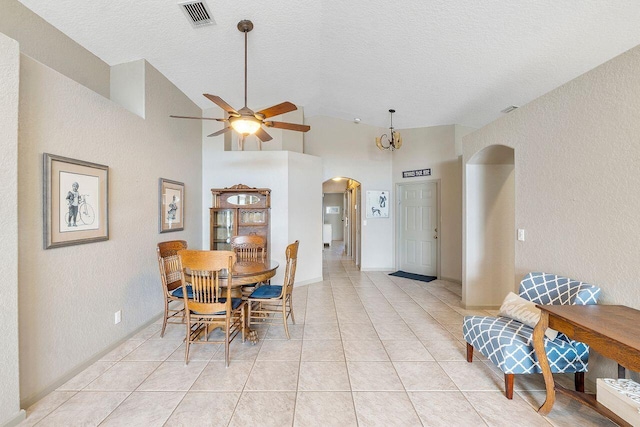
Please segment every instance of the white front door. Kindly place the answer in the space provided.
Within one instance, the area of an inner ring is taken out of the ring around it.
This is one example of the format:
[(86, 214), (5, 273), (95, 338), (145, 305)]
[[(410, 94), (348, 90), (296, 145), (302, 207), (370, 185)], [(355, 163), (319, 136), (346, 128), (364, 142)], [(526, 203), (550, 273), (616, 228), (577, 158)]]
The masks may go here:
[(407, 272), (424, 275), (437, 276), (437, 240), (438, 236), (437, 221), (437, 187), (435, 182), (424, 182), (413, 184), (404, 184), (399, 186), (399, 209), (400, 215), (399, 222), (399, 269)]

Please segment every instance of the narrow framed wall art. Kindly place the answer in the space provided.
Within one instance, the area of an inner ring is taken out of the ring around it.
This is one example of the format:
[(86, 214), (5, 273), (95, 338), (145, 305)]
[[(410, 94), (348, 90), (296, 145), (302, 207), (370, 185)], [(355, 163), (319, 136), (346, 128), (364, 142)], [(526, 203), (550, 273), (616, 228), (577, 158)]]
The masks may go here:
[(389, 218), (389, 191), (366, 191), (366, 218)]
[(159, 183), (159, 232), (162, 233), (184, 230), (184, 198), (185, 188), (183, 183), (162, 178), (160, 178)]
[(95, 163), (44, 153), (43, 157), (44, 165), (43, 169), (44, 197), (43, 204), (44, 226), (44, 249), (104, 241), (109, 239), (108, 216), (108, 177), (109, 167)]

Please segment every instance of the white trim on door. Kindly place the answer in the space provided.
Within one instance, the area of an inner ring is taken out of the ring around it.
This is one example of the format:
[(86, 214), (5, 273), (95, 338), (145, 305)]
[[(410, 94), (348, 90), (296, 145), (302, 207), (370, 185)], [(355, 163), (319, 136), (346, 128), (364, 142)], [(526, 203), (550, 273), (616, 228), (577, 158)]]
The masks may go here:
[(395, 264), (396, 270), (400, 270), (402, 253), (401, 250), (401, 229), (403, 222), (403, 213), (401, 207), (401, 199), (403, 192), (403, 187), (419, 184), (435, 184), (436, 192), (436, 222), (437, 226), (436, 253), (436, 276), (440, 279), (441, 263), (441, 191), (441, 179), (433, 179), (427, 180), (415, 181), (396, 183), (394, 201), (396, 223), (395, 226)]

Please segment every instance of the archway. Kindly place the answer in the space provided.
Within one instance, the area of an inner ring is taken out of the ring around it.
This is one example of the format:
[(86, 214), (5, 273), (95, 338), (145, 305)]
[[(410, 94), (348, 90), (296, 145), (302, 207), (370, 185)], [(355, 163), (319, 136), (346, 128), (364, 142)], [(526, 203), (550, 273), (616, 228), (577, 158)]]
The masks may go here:
[(515, 263), (515, 172), (514, 149), (503, 145), (494, 145), (485, 148), (474, 155), (465, 165), (465, 188), (464, 195), (465, 207), (463, 259), (463, 303), (467, 308), (478, 307), (499, 307), (508, 291), (514, 291)]
[(361, 207), (361, 183), (349, 177), (335, 177), (323, 183), (323, 243), (325, 247), (338, 244), (344, 247), (343, 254), (353, 259), (356, 265), (360, 267), (361, 251), (361, 220), (360, 215)]

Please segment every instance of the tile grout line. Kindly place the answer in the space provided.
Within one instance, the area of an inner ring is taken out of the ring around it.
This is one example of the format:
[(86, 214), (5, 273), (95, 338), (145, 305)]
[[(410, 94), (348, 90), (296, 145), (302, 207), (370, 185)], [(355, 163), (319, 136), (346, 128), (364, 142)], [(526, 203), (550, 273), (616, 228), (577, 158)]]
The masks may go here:
[[(406, 395), (409, 402), (413, 409), (416, 416), (421, 424), (424, 426), (422, 420), (408, 391), (398, 372), (396, 367), (387, 351), (386, 347), (384, 347), (384, 343), (380, 340), (390, 361), (391, 365), (399, 380), (404, 390), (405, 395)], [(413, 332), (400, 315), (395, 308), (390, 302), (386, 296), (381, 292), (383, 297), (393, 308), (396, 312), (402, 319), (404, 324)], [(394, 283), (394, 285), (406, 294), (406, 290), (405, 292), (404, 289), (400, 288)], [(375, 287), (379, 290), (378, 285), (373, 281)]]
[[(440, 362), (436, 360), (440, 368), (447, 376), (455, 386), (458, 392), (465, 400), (469, 405), (486, 425), (489, 425), (488, 421), (482, 415), (464, 393), (447, 372), (442, 366)], [(425, 290), (442, 302), (445, 302), (437, 296), (433, 294), (427, 289)], [(456, 337), (448, 331), (456, 341), (458, 341)], [(438, 320), (434, 318), (438, 323), (438, 324), (442, 325)], [(425, 311), (426, 313), (426, 308)]]
[[(344, 359), (346, 374), (347, 372), (347, 379), (349, 383), (349, 392), (351, 397), (351, 401), (354, 413), (356, 424), (356, 426), (359, 426), (359, 422), (358, 415), (355, 402), (354, 393), (349, 372), (348, 362), (344, 348), (340, 326), (340, 323), (337, 312), (337, 308), (335, 304), (335, 296), (333, 292), (333, 282), (329, 282), (332, 297), (334, 309), (336, 310), (336, 316), (338, 327), (338, 331), (340, 335), (340, 342)], [(351, 285), (352, 289), (354, 287)]]
[[(291, 426), (294, 426), (295, 422), (295, 418), (299, 393), (299, 387), (301, 367), (302, 359), (302, 355), (304, 344), (304, 335), (306, 324), (306, 318), (309, 295), (307, 288), (307, 292), (305, 306), (305, 317), (302, 329), (303, 329), (300, 350), (298, 361), (298, 373), (296, 383), (296, 389), (294, 393), (294, 405), (293, 409), (291, 422)], [(293, 295), (291, 295), (291, 299), (293, 300)], [(292, 300), (290, 304), (294, 303)], [(290, 331), (290, 336), (292, 333)]]

